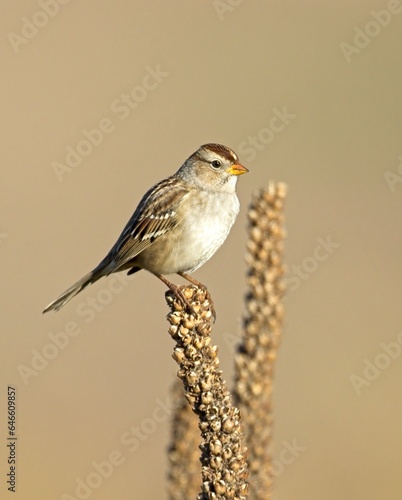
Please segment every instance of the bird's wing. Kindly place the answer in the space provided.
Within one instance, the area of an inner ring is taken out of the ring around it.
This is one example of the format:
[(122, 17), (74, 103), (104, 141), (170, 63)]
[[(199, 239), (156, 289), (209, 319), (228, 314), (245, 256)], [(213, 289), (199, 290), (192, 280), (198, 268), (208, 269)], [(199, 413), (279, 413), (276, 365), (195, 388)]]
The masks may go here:
[(130, 219), (116, 243), (109, 253), (109, 257), (113, 258), (114, 270), (122, 267), (137, 255), (152, 244), (155, 240), (176, 226), (178, 222), (177, 215), (177, 210), (179, 206), (189, 193), (189, 188), (175, 177), (169, 177), (156, 185), (147, 192), (142, 199), (133, 215)]

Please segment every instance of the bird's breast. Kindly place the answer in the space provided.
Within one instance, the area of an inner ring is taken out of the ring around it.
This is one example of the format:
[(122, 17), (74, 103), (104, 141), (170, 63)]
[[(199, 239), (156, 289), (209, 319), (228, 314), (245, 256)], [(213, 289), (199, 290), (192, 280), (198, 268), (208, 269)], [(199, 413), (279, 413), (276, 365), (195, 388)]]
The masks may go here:
[(173, 274), (179, 272), (193, 272), (209, 260), (224, 242), (239, 212), (239, 202), (235, 193), (229, 195), (225, 193), (218, 196), (209, 196), (189, 197), (182, 202), (177, 210), (178, 222), (176, 226), (160, 237), (135, 259), (139, 266), (159, 274)]
[(201, 200), (197, 203), (193, 200), (187, 212), (187, 216), (184, 220), (183, 228), (186, 241), (182, 243), (183, 247), (182, 253), (187, 258), (183, 258), (183, 263), (185, 262), (186, 269), (182, 269), (183, 272), (192, 272), (198, 268), (211, 258), (224, 242), (239, 212), (239, 204), (236, 194), (231, 194), (226, 194)]

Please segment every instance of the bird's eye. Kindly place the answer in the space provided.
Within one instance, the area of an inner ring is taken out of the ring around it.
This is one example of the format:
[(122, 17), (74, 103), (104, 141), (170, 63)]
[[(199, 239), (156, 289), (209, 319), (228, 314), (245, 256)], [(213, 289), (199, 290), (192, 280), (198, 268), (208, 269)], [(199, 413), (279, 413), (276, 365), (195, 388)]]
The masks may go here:
[(213, 160), (211, 163), (211, 165), (215, 168), (219, 168), (221, 166), (221, 162), (218, 160)]

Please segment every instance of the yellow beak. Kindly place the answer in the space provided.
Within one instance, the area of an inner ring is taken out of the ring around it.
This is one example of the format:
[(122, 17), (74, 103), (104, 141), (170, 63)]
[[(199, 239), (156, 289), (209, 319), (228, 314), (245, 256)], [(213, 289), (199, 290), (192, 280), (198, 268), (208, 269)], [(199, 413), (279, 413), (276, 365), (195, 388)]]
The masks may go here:
[(229, 174), (234, 175), (241, 175), (246, 173), (250, 171), (247, 168), (240, 164), (234, 164), (236, 165), (232, 165), (229, 169), (226, 170)]

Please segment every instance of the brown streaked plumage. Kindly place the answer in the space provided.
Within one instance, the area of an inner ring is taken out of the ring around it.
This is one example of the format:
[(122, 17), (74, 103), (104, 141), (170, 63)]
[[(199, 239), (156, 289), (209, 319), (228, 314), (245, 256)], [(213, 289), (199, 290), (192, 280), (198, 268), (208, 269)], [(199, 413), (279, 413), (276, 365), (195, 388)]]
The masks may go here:
[(183, 183), (177, 181), (174, 177), (170, 177), (162, 181), (152, 188), (145, 194), (133, 215), (130, 219), (116, 243), (109, 253), (107, 258), (113, 257), (116, 263), (116, 269), (121, 267), (153, 243), (157, 237), (161, 236), (174, 227), (177, 223), (177, 208), (189, 191)]
[(239, 205), (235, 190), (237, 176), (247, 172), (246, 168), (239, 164), (237, 155), (230, 149), (222, 145), (210, 143), (202, 146), (188, 158), (174, 175), (163, 180), (151, 188), (144, 196), (113, 247), (97, 267), (68, 289), (42, 311), (58, 310), (87, 286), (112, 273), (127, 270), (129, 275), (142, 269), (148, 270), (164, 282), (186, 306), (190, 306), (178, 287), (166, 279), (163, 275), (177, 273), (194, 284), (201, 284), (187, 274), (196, 270), (212, 256), (224, 241), (237, 216)]

